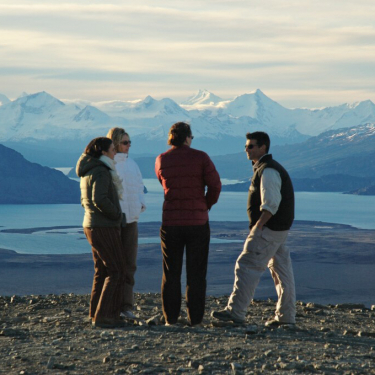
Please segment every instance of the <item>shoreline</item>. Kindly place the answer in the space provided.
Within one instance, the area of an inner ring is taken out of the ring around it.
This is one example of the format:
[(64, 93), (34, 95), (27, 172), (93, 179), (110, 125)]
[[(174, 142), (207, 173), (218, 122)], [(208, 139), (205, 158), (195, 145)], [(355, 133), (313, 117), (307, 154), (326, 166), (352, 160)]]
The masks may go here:
[[(365, 229), (358, 229), (348, 225), (313, 221), (295, 221), (288, 238), (288, 245), (291, 251), (296, 282), (297, 299), (307, 302), (311, 301), (324, 304), (331, 303), (362, 303), (368, 306), (375, 304), (375, 275), (373, 271), (375, 264), (375, 230)], [(0, 295), (6, 296), (17, 295), (41, 295), (71, 293), (85, 294), (90, 293), (93, 274), (92, 253), (68, 254), (32, 254), (18, 253), (12, 250), (0, 249)], [(242, 250), (242, 243), (226, 242), (210, 244), (207, 280), (207, 295), (229, 295), (233, 285), (235, 261)], [(150, 292), (156, 293), (160, 291), (162, 271), (162, 258), (159, 243), (139, 244), (135, 292), (145, 293)], [(248, 233), (248, 222), (210, 222), (212, 237), (228, 240), (244, 241)], [(261, 299), (276, 298), (273, 282), (267, 270), (262, 277), (255, 298)], [(159, 236), (160, 222), (139, 223), (140, 237)], [(46, 226), (42, 228), (12, 229), (13, 233), (31, 234), (38, 230), (46, 230)], [(182, 289), (185, 288), (185, 270), (182, 272)], [(48, 227), (49, 231), (63, 227)], [(72, 228), (65, 225), (65, 229)]]

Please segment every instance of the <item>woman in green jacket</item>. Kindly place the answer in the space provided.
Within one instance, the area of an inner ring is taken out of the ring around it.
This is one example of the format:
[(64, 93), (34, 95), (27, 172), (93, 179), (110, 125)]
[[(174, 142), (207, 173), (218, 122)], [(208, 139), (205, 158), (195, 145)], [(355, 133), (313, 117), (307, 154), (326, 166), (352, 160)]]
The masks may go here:
[(77, 163), (76, 172), (80, 178), (81, 198), (81, 203), (85, 210), (83, 225), (85, 235), (92, 248), (95, 272), (93, 282), (90, 304), (90, 315), (93, 325), (100, 327), (111, 327), (122, 325), (120, 315), (124, 293), (124, 271), (125, 267), (120, 234), (120, 228), (123, 217), (119, 201), (122, 191), (122, 186), (114, 166), (114, 156), (116, 152), (111, 139), (103, 137), (99, 137), (92, 140), (87, 146)]

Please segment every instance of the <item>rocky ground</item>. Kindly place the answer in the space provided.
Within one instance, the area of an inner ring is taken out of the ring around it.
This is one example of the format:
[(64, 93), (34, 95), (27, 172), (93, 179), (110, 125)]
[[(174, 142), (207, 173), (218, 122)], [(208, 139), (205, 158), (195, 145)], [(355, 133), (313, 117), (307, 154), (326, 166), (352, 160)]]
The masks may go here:
[(272, 316), (275, 305), (274, 301), (253, 301), (245, 325), (220, 324), (209, 316), (210, 310), (224, 308), (228, 297), (207, 297), (207, 313), (202, 327), (189, 327), (183, 317), (178, 325), (167, 327), (161, 324), (161, 306), (159, 294), (136, 294), (136, 310), (139, 320), (119, 329), (104, 329), (92, 328), (88, 318), (89, 295), (63, 294), (61, 295), (0, 297), (0, 374), (174, 374), (178, 373), (207, 374), (260, 374), (264, 373), (295, 374), (375, 374), (375, 305), (370, 309), (358, 304), (322, 305), (311, 303), (298, 302), (297, 325), (277, 328), (267, 328), (263, 323)]

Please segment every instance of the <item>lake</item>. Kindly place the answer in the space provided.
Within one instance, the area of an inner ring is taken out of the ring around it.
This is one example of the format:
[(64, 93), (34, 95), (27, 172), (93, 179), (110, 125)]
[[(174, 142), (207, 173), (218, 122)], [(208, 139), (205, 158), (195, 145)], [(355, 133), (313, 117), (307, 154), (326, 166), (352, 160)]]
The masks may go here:
[[(83, 208), (78, 204), (60, 205), (0, 205), (0, 229), (47, 228), (30, 234), (10, 233), (0, 233), (0, 248), (14, 250), (21, 253), (47, 254), (82, 253), (90, 252), (91, 250), (80, 228), (82, 223), (83, 215)], [(319, 221), (333, 223), (345, 224), (364, 229), (375, 229), (375, 196), (359, 196), (336, 193), (322, 193), (296, 192), (296, 220)], [(246, 210), (247, 198), (247, 192), (223, 192), (220, 197), (219, 201), (210, 211), (210, 221), (248, 221)], [(140, 222), (161, 222), (161, 210), (163, 199), (163, 191), (157, 179), (144, 179), (148, 192), (146, 199), (147, 209), (141, 216)], [(140, 243), (153, 243), (158, 242), (158, 238), (151, 237), (141, 239)], [(71, 226), (77, 227), (71, 229), (49, 230), (50, 227)], [(212, 241), (225, 241), (217, 238)], [(224, 180), (223, 184), (233, 181)]]

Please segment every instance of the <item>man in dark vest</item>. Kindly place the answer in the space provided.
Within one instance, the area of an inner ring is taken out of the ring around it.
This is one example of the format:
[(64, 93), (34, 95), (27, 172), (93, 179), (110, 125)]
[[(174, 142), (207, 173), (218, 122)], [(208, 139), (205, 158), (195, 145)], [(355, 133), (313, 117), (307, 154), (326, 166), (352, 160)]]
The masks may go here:
[(213, 311), (212, 316), (217, 319), (225, 321), (233, 321), (237, 323), (244, 323), (248, 307), (253, 297), (261, 276), (268, 266), (275, 284), (278, 300), (274, 318), (266, 323), (266, 326), (278, 326), (284, 324), (295, 324), (295, 285), (290, 253), (286, 245), (287, 236), (294, 219), (294, 192), (291, 180), (285, 169), (268, 154), (270, 143), (269, 136), (263, 132), (255, 132), (246, 134), (245, 151), (249, 160), (253, 162), (253, 175), (249, 191), (247, 210), (250, 222), (250, 233), (245, 242), (243, 250), (236, 262), (234, 287), (226, 308), (220, 311)]

